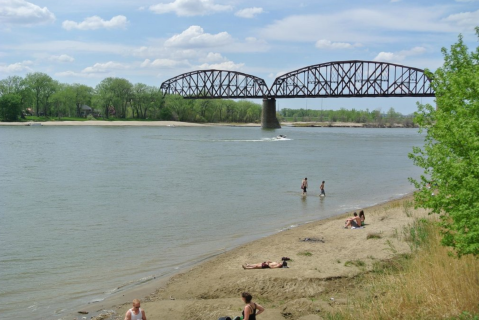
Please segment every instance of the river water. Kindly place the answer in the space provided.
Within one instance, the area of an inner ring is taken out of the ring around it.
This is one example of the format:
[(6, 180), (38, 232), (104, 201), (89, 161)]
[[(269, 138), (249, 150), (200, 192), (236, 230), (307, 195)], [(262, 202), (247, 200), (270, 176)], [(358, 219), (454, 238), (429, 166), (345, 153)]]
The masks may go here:
[[(210, 127), (171, 128), (164, 127), (0, 127), (0, 319), (59, 319), (74, 308), (136, 286), (155, 277), (172, 274), (177, 270), (244, 243), (305, 222), (333, 216), (346, 211), (371, 205), (400, 196), (414, 190), (406, 178), (419, 176), (419, 171), (406, 156), (413, 146), (422, 146), (423, 137), (413, 129), (305, 128), (286, 128), (276, 131), (265, 131), (258, 128)], [(300, 183), (305, 176), (309, 179), (309, 192), (306, 198), (301, 197)], [(318, 198), (321, 180), (326, 180), (326, 198)], [(287, 135), (287, 140), (277, 141), (270, 139), (278, 134)]]

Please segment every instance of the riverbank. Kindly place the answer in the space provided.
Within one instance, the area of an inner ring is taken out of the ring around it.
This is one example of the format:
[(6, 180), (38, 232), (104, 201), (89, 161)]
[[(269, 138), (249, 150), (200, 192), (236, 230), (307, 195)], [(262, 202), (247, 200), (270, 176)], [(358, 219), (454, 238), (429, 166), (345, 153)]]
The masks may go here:
[[(103, 120), (68, 121), (56, 120), (52, 120), (48, 121), (33, 121), (17, 122), (0, 122), (0, 126), (29, 126), (33, 124), (40, 124), (43, 126), (127, 126), (136, 127), (140, 126), (149, 127), (206, 127), (218, 126), (241, 127), (261, 127), (261, 123), (198, 123), (174, 121), (125, 121), (117, 120), (113, 121)], [(392, 125), (386, 124), (381, 125), (373, 123), (336, 122), (283, 122), (280, 124), (284, 127), (321, 127), (344, 128), (406, 128), (401, 124), (396, 124)]]
[(419, 128), (416, 126), (408, 127), (404, 125), (399, 123), (392, 124), (386, 123), (368, 123), (346, 122), (283, 122), (280, 124), (284, 126), (299, 127), (321, 127), (344, 128)]
[[(351, 230), (342, 229), (344, 218), (352, 213), (337, 217), (305, 224), (247, 244), (216, 257), (170, 279), (166, 282), (156, 282), (157, 290), (153, 293), (152, 287), (139, 289), (133, 294), (129, 293), (115, 299), (91, 305), (85, 310), (94, 315), (103, 310), (112, 310), (116, 315), (96, 319), (122, 319), (133, 297), (143, 298), (142, 306), (151, 319), (166, 318), (175, 320), (192, 319), (215, 319), (225, 315), (239, 315), (241, 305), (239, 293), (248, 290), (256, 297), (256, 301), (264, 305), (267, 309), (261, 319), (320, 319), (321, 313), (333, 311), (336, 303), (345, 303), (344, 288), (352, 284), (351, 279), (371, 269), (377, 261), (390, 259), (396, 255), (409, 252), (410, 248), (406, 241), (398, 237), (398, 233), (416, 218), (426, 216), (425, 211), (412, 209), (412, 197), (392, 201), (365, 209), (367, 226), (363, 229)], [(285, 255), (292, 259), (288, 269), (260, 270), (242, 270), (241, 265), (245, 263), (257, 263), (267, 260), (279, 261)], [(323, 241), (299, 241), (305, 238), (317, 238)], [(369, 234), (377, 234), (378, 238), (367, 239)], [(331, 302), (330, 297), (335, 297), (335, 303)]]

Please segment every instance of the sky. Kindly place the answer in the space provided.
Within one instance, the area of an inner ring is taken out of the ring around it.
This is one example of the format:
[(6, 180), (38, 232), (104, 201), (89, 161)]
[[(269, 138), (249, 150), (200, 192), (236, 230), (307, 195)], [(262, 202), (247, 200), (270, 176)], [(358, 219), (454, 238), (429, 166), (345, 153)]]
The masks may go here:
[[(270, 86), (278, 75), (310, 65), (339, 60), (367, 60), (391, 62), (413, 67), (435, 69), (443, 64), (441, 48), (452, 46), (461, 32), (472, 51), (479, 45), (473, 28), (479, 25), (479, 0), (438, 0), (434, 1), (386, 0), (327, 1), (323, 0), (75, 0), (64, 1), (43, 0), (0, 0), (0, 80), (12, 74), (23, 76), (31, 72), (45, 72), (60, 82), (85, 84), (94, 86), (107, 77), (123, 77), (134, 83), (140, 82), (159, 87), (162, 82), (179, 74), (199, 69), (220, 69), (241, 71), (263, 78)], [(416, 111), (416, 102), (433, 103), (432, 98), (396, 98), (312, 99), (282, 99), (277, 102), (279, 108), (337, 109), (341, 108), (380, 109), (385, 112), (391, 107), (405, 114)]]

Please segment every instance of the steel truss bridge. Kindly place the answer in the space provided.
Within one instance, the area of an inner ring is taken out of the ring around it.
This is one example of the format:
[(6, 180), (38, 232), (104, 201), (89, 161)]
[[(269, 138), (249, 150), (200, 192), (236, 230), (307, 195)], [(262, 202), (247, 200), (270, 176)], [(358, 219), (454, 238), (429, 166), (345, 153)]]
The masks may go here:
[(255, 76), (235, 71), (217, 70), (199, 70), (181, 74), (162, 83), (160, 88), (164, 94), (171, 94), (180, 95), (187, 99), (263, 99), (263, 111), (262, 124), (264, 128), (278, 128), (279, 124), (276, 118), (275, 98), (321, 98), (400, 97), (434, 97), (434, 92), (429, 79), (422, 69), (384, 62), (352, 60), (353, 61), (338, 61), (319, 64), (306, 67), (287, 73), (276, 78), (271, 87), (267, 86), (265, 80)]

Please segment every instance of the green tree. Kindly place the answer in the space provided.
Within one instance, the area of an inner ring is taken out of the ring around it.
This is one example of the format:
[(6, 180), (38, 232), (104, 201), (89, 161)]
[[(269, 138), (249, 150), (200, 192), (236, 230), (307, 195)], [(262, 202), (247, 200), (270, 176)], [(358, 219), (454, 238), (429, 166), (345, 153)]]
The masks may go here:
[(21, 113), (22, 104), (21, 103), (21, 98), (18, 94), (12, 93), (2, 94), (0, 97), (0, 114), (4, 122), (5, 121), (17, 121), (19, 116)]
[(76, 83), (71, 86), (71, 90), (72, 90), (74, 94), (74, 98), (73, 100), (76, 106), (76, 117), (80, 117), (81, 110), (80, 109), (82, 105), (91, 104), (92, 99), (94, 90), (90, 87), (86, 85)]
[[(461, 35), (458, 42), (451, 46), (450, 50), (443, 48), (444, 65), (432, 74), (428, 71), (428, 75), (432, 80), (432, 86), (436, 95), (436, 107), (429, 104), (423, 105), (418, 104), (418, 110), (415, 121), (426, 131), (425, 144), (423, 148), (416, 147), (410, 155), (416, 165), (424, 169), (424, 173), (418, 181), (411, 179), (419, 190), (415, 195), (418, 206), (429, 209), (440, 216), (443, 235), (443, 244), (454, 248), (458, 256), (468, 254), (479, 255), (479, 100), (479, 46), (475, 52), (470, 52), (464, 43)], [(479, 28), (475, 29), (479, 39)], [(429, 182), (432, 187), (428, 189)]]
[(36, 72), (36, 73), (28, 73), (24, 80), (25, 86), (32, 92), (35, 105), (35, 112), (37, 116), (41, 107), (43, 106), (46, 117), (46, 105), (44, 105), (48, 103), (48, 97), (53, 93), (52, 86), (54, 86), (54, 82), (52, 78), (48, 75), (44, 73)]
[(52, 95), (50, 100), (52, 105), (52, 109), (53, 115), (56, 115), (59, 119), (63, 116), (67, 115), (71, 115), (72, 111), (76, 109), (75, 98), (75, 93), (74, 86), (66, 84), (58, 84), (58, 90)]

